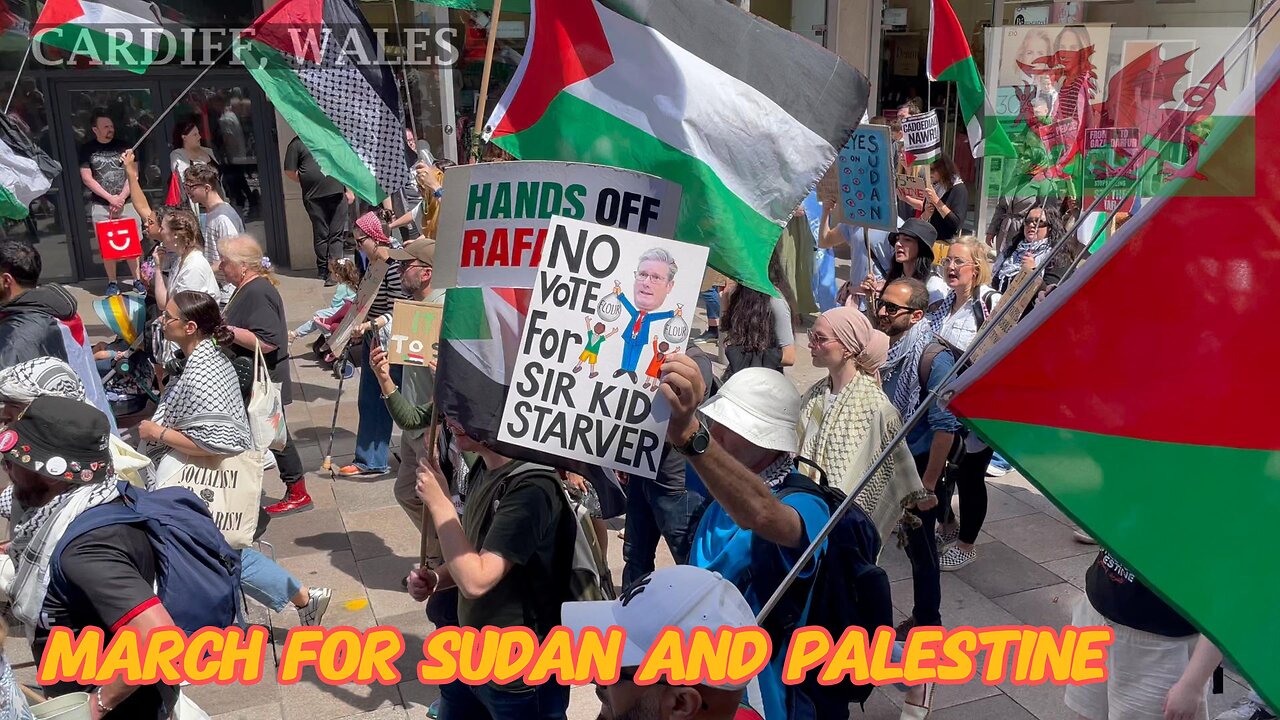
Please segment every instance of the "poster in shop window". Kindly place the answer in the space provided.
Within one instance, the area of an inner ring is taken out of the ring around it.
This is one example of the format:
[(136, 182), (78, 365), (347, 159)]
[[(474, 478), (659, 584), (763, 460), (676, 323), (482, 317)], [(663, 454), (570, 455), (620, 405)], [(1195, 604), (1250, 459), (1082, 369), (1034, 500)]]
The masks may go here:
[(565, 218), (555, 218), (550, 224), (499, 429), (499, 440), (646, 478), (656, 478), (671, 409), (659, 390), (662, 362), (685, 350), (709, 251), (699, 246)]
[(622, 169), (583, 163), (512, 161), (451, 167), (446, 171), (433, 278), (434, 287), (533, 287), (538, 263), (553, 215), (664, 237), (674, 237), (681, 199), (681, 186), (658, 177)]

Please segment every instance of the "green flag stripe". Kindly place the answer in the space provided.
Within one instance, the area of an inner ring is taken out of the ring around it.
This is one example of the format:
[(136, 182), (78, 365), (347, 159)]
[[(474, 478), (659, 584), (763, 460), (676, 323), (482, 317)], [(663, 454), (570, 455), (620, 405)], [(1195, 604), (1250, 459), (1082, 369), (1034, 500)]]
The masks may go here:
[(263, 89), (277, 109), (295, 131), (312, 154), (321, 159), (323, 167), (335, 170), (329, 174), (361, 197), (384, 197), (372, 172), (347, 141), (341, 131), (317, 103), (288, 62), (273, 48), (257, 41), (237, 40), (234, 52)]
[(446, 341), (485, 340), (493, 339), (485, 313), (483, 288), (448, 288), (441, 328), (441, 340)]
[(494, 139), (494, 143), (523, 160), (559, 160), (601, 164), (656, 175), (684, 187), (675, 239), (707, 245), (710, 238), (710, 266), (755, 288), (771, 288), (766, 265), (783, 230), (733, 193), (706, 163), (564, 91), (553, 100), (542, 118), (529, 129)]
[(1220, 648), (1234, 647), (1236, 664), (1270, 675), (1250, 678), (1256, 684), (1280, 682), (1280, 665), (1271, 658), (1274, 648), (1258, 639), (1280, 637), (1280, 616), (1274, 612), (1275, 599), (1280, 593), (1280, 574), (1271, 571), (1272, 546), (1268, 541), (1266, 510), (1280, 506), (1280, 452), (1174, 444), (996, 420), (964, 420), (1068, 514), (1171, 604), (1202, 627), (1215, 628), (1210, 635)]
[[(415, 0), (420, 3), (464, 10), (490, 12), (493, 7), (493, 0)], [(511, 13), (530, 14), (530, 0), (504, 0), (501, 9), (502, 14)]]
[(966, 123), (972, 118), (976, 116), (983, 121), (982, 130), (985, 141), (985, 154), (991, 156), (1016, 157), (1017, 153), (1000, 123), (993, 117), (984, 117), (985, 101), (985, 90), (976, 64), (972, 57), (968, 57), (963, 60), (952, 64), (939, 75), (939, 81), (952, 82), (956, 83), (962, 117)]
[(29, 212), (27, 207), (21, 203), (17, 197), (7, 188), (0, 184), (0, 218), (19, 220), (26, 218)]

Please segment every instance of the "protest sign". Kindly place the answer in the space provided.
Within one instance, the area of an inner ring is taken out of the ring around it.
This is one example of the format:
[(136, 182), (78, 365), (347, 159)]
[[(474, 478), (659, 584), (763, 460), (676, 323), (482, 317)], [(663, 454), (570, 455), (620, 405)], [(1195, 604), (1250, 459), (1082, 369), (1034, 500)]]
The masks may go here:
[[(1126, 169), (1129, 159), (1137, 155), (1142, 145), (1142, 138), (1138, 128), (1094, 128), (1085, 130), (1086, 170), (1083, 174), (1084, 206), (1089, 207), (1098, 196), (1107, 193), (1097, 210), (1106, 213), (1115, 213), (1127, 201), (1131, 207), (1137, 179), (1142, 168), (1137, 166)], [(1124, 175), (1114, 182), (1111, 176), (1118, 172)]]
[(941, 153), (941, 132), (936, 111), (930, 110), (925, 112), (900, 118), (901, 125), (904, 135), (904, 145), (906, 152), (912, 157), (911, 164), (924, 164), (938, 157)]
[(928, 185), (927, 181), (923, 178), (918, 176), (906, 174), (896, 174), (895, 179), (896, 189), (904, 193), (910, 197), (921, 200), (925, 199), (925, 192)]
[(685, 349), (708, 256), (707, 248), (564, 218), (553, 219), (533, 291), (499, 430), (498, 440), (646, 478), (656, 478), (671, 409), (658, 391), (662, 361)]
[(329, 337), (327, 343), (334, 355), (340, 356), (344, 353), (356, 325), (365, 320), (388, 269), (387, 261), (378, 260), (371, 264), (366, 270), (357, 293), (356, 299), (338, 327)]
[(895, 228), (896, 208), (889, 128), (882, 125), (861, 124), (838, 154), (839, 182), (844, 211), (848, 224), (887, 231)]
[(386, 350), (390, 364), (403, 365), (430, 366), (436, 361), (443, 311), (443, 304), (398, 300), (394, 304), (391, 334)]
[(142, 255), (138, 222), (132, 218), (121, 218), (113, 220), (103, 221), (95, 224), (95, 231), (101, 257), (106, 262), (137, 258)]
[(533, 287), (539, 258), (552, 216), (561, 216), (663, 237), (673, 237), (678, 217), (681, 191), (678, 185), (650, 175), (591, 164), (555, 162), (504, 162), (450, 167), (447, 171), (438, 232), (433, 281), (435, 287)]

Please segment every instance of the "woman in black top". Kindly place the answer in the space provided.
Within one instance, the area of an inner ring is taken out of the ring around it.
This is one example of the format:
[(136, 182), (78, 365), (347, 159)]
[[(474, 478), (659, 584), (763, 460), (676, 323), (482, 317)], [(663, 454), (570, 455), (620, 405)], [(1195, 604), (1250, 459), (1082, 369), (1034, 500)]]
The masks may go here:
[(952, 159), (944, 153), (940, 155), (930, 165), (932, 184), (925, 189), (926, 198), (922, 200), (907, 197), (907, 201), (920, 213), (920, 218), (925, 220), (933, 226), (939, 240), (949, 241), (958, 235), (967, 214), (969, 199), (967, 187), (959, 177)]
[[(223, 240), (219, 247), (221, 258), (219, 267), (226, 280), (237, 288), (223, 311), (228, 330), (218, 342), (241, 357), (253, 358), (256, 346), (260, 346), (273, 382), (279, 383), (282, 401), (286, 405), (291, 403), (291, 382), (288, 358), (288, 330), (282, 299), (276, 287), (278, 283), (258, 242), (251, 236), (241, 235)], [(305, 485), (305, 473), (293, 439), (290, 433), (284, 451), (272, 451), (287, 491), (283, 500), (266, 508), (267, 514), (278, 515), (310, 509), (312, 502)]]

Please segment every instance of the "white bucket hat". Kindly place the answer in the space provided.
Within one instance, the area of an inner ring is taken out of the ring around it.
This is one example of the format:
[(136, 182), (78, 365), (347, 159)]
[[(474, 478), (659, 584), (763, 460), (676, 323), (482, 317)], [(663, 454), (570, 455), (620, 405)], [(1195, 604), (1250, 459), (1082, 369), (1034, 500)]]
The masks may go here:
[(703, 405), (700, 411), (716, 424), (722, 425), (758, 447), (793, 454), (799, 452), (798, 426), (801, 407), (801, 397), (792, 382), (779, 372), (765, 368), (747, 368), (736, 373), (722, 386), (718, 394)]

